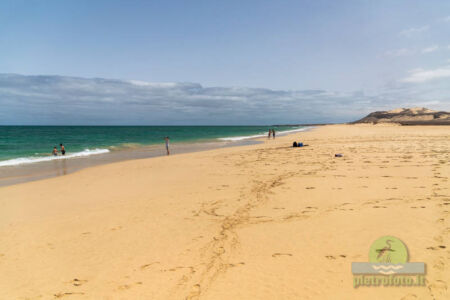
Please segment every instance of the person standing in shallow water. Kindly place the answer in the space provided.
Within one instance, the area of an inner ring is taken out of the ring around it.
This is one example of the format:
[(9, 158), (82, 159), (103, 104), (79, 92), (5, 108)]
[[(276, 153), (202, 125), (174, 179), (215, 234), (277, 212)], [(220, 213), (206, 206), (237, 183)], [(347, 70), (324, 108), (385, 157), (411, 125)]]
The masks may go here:
[(276, 130), (272, 129), (272, 134), (274, 140), (275, 138), (275, 131)]
[(52, 154), (53, 156), (57, 156), (58, 155), (58, 151), (56, 145), (53, 149)]
[(272, 132), (270, 128), (268, 134), (268, 139), (270, 139)]
[(65, 148), (63, 144), (61, 142), (60, 146), (60, 150), (62, 155), (65, 155)]
[(169, 146), (169, 138), (167, 135), (165, 138), (165, 145), (167, 153), (167, 155), (170, 155)]

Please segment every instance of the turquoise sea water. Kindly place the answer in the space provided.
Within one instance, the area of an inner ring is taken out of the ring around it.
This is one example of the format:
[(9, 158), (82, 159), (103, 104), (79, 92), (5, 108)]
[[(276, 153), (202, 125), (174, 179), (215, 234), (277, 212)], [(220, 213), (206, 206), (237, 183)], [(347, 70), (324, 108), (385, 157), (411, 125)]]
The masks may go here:
[(36, 162), (52, 159), (51, 153), (54, 146), (59, 149), (59, 144), (63, 143), (66, 149), (66, 157), (78, 157), (94, 155), (124, 149), (156, 144), (164, 144), (164, 136), (169, 136), (171, 143), (194, 142), (202, 142), (222, 140), (239, 140), (252, 137), (267, 135), (269, 128), (274, 128), (278, 134), (279, 132), (302, 129), (298, 126), (278, 126), (274, 127), (264, 126), (0, 126), (0, 167)]

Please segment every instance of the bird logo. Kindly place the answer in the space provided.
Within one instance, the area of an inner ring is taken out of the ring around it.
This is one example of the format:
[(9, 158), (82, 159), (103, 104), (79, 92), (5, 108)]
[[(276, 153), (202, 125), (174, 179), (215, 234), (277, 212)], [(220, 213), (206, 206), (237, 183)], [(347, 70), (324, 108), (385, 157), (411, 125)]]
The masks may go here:
[(386, 246), (385, 246), (382, 248), (376, 249), (377, 254), (378, 252), (377, 258), (376, 256), (378, 262), (387, 263), (391, 263), (391, 252), (395, 252), (394, 248), (393, 250), (392, 247), (392, 240), (388, 239), (387, 241), (386, 239)]
[(369, 252), (369, 261), (373, 263), (396, 264), (405, 264), (408, 260), (408, 252), (406, 247), (404, 243), (400, 240), (392, 236), (383, 236), (375, 241), (372, 245)]

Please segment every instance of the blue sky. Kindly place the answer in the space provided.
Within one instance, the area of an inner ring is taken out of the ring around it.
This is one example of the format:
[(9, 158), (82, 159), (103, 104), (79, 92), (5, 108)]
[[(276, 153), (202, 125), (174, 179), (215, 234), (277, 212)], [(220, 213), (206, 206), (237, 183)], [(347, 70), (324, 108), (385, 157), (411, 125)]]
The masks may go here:
[[(0, 124), (92, 123), (96, 121), (110, 124), (160, 124), (177, 123), (200, 124), (257, 124), (295, 122), (349, 121), (373, 110), (389, 109), (400, 106), (425, 106), (436, 109), (450, 109), (450, 1), (383, 1), (231, 1), (13, 1), (1, 0), (0, 5), (0, 72), (32, 76), (4, 76), (0, 78)], [(101, 102), (108, 97), (127, 114), (119, 114)], [(164, 86), (164, 94), (160, 93), (161, 88), (141, 82), (166, 82), (178, 84)], [(149, 108), (164, 101), (157, 113)], [(140, 104), (129, 105), (127, 101), (137, 97)], [(113, 84), (116, 94), (104, 93)], [(201, 86), (194, 91), (182, 84)], [(78, 108), (78, 113), (66, 115), (66, 111)], [(106, 78), (104, 85), (92, 78)], [(91, 102), (80, 99), (88, 93)], [(320, 91), (311, 99), (311, 90)], [(219, 111), (222, 106), (227, 108), (226, 112)], [(41, 110), (40, 116), (32, 112)]]

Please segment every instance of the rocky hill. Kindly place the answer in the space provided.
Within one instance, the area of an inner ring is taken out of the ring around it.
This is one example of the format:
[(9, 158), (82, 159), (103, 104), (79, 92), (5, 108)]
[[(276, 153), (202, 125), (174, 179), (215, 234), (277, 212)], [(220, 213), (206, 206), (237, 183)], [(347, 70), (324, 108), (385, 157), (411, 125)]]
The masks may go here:
[(365, 117), (352, 123), (398, 123), (402, 125), (450, 125), (450, 113), (442, 111), (436, 111), (425, 108), (401, 108), (388, 111), (379, 111), (371, 113)]

